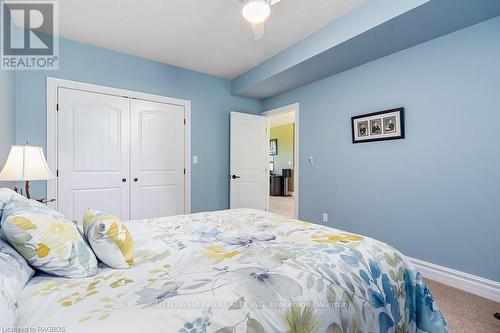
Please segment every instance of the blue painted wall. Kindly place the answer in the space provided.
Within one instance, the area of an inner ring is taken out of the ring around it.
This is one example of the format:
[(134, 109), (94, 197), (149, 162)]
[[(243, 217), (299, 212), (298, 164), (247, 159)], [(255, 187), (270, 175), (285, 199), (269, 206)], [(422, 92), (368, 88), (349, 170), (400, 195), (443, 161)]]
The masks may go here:
[[(228, 207), (229, 141), (229, 111), (237, 111), (251, 113), (260, 113), (260, 101), (231, 96), (231, 89), (229, 81), (132, 56), (64, 39), (60, 39), (60, 69), (56, 71), (17, 71), (16, 76), (16, 142), (41, 145), (46, 146), (46, 77), (49, 76), (115, 87), (178, 98), (192, 100), (192, 154), (198, 156), (199, 164), (192, 166), (192, 210), (197, 211), (223, 209)], [(45, 185), (42, 181), (32, 185), (34, 194), (45, 195)]]
[[(15, 143), (15, 72), (0, 70), (0, 168), (2, 168), (10, 150), (11, 145)], [(12, 184), (0, 182), (0, 186), (11, 186)]]
[[(263, 109), (267, 110), (300, 101), (300, 218), (320, 223), (322, 212), (329, 212), (331, 226), (377, 238), (398, 248), (406, 255), (499, 281), (500, 276), (500, 139), (498, 132), (500, 120), (500, 16), (485, 22), (280, 95), (263, 102)], [(388, 109), (400, 106), (406, 107), (406, 140), (352, 145), (350, 116)], [(307, 162), (307, 156), (314, 156), (315, 164), (311, 167)]]

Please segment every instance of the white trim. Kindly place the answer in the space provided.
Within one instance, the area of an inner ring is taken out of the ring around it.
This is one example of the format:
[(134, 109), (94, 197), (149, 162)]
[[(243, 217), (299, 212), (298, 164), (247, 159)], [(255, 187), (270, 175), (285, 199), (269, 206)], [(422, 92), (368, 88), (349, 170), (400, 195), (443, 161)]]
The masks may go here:
[[(47, 78), (47, 118), (46, 141), (46, 156), (49, 167), (55, 174), (58, 165), (57, 154), (57, 130), (58, 126), (57, 121), (57, 112), (56, 108), (58, 99), (57, 93), (58, 87), (57, 83), (50, 78)], [(57, 179), (47, 181), (47, 200), (56, 199), (56, 201), (48, 204), (50, 208), (57, 210), (57, 200), (58, 196), (57, 189)]]
[[(174, 98), (128, 90), (62, 79), (47, 77), (47, 145), (46, 149), (47, 155), (47, 162), (52, 171), (57, 170), (58, 163), (57, 154), (57, 112), (56, 108), (58, 101), (58, 88), (65, 88), (97, 93), (124, 97), (162, 103), (178, 105), (183, 106), (185, 111), (186, 126), (185, 131), (185, 159), (184, 163), (186, 171), (185, 182), (185, 214), (191, 213), (191, 101), (187, 100)], [(47, 181), (47, 199), (57, 198), (57, 180)], [(50, 204), (53, 209), (57, 209), (57, 202)]]
[(406, 257), (424, 277), (473, 294), (489, 299), (496, 302), (500, 302), (500, 282), (498, 282), (449, 268), (410, 257)]
[[(270, 127), (271, 127), (269, 118), (266, 119), (267, 124), (266, 131), (266, 148), (265, 152), (266, 156), (265, 158), (267, 178), (271, 177), (270, 176), (269, 160), (270, 152)], [(266, 212), (270, 212), (270, 202), (269, 198), (270, 188), (270, 182), (268, 179), (266, 182), (266, 189), (265, 187), (266, 195)]]
[(189, 214), (192, 212), (191, 207), (191, 177), (192, 179), (191, 172), (192, 167), (191, 146), (191, 101), (185, 101), (188, 102), (184, 105), (185, 109), (185, 118), (186, 122), (185, 129), (185, 166), (186, 170), (185, 181), (185, 214)]
[[(294, 143), (294, 189), (295, 211), (295, 218), (299, 220), (299, 183), (300, 185), (299, 176), (299, 157), (300, 159), (299, 150), (300, 118), (300, 103), (295, 103), (288, 105), (267, 111), (261, 113), (261, 115), (266, 117), (270, 117), (274, 115), (295, 111), (295, 120)], [(268, 208), (269, 206), (269, 188), (267, 194), (268, 202)], [(270, 131), (269, 124), (268, 120), (268, 132)]]

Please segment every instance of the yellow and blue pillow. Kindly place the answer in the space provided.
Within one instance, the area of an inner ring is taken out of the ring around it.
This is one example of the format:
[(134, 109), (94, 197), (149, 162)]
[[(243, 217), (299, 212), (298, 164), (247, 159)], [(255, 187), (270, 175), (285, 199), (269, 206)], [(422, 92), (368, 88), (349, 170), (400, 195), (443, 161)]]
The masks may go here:
[[(0, 188), (0, 222), (3, 214), (3, 210), (8, 201), (13, 197), (15, 197), (19, 199), (20, 200), (29, 200), (24, 197), (18, 193), (8, 188)], [(6, 239), (3, 235), (1, 229), (1, 225), (0, 227), (0, 239)]]
[(76, 225), (57, 212), (40, 203), (33, 200), (22, 200), (13, 196), (4, 207), (1, 225), (3, 235), (9, 244), (20, 254), (24, 257), (31, 266), (52, 275), (71, 278), (79, 278), (95, 275), (97, 271), (97, 261), (94, 254), (78, 231)]
[(84, 234), (97, 257), (104, 263), (113, 268), (123, 269), (131, 267), (134, 261), (134, 243), (130, 233), (124, 224), (114, 215), (99, 211), (88, 209), (85, 213), (83, 220), (83, 226)]

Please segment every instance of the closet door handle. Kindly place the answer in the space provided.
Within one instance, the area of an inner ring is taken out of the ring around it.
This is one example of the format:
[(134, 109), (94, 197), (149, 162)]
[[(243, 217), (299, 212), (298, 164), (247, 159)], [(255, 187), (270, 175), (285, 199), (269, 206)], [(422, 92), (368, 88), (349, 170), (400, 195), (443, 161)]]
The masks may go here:
[(135, 183), (136, 182), (138, 181), (138, 178), (135, 178), (133, 179)]
[(122, 182), (126, 183), (125, 182), (128, 180), (126, 178), (122, 178)]
[(232, 175), (233, 176), (230, 178), (234, 179), (238, 179), (242, 177), (236, 175)]

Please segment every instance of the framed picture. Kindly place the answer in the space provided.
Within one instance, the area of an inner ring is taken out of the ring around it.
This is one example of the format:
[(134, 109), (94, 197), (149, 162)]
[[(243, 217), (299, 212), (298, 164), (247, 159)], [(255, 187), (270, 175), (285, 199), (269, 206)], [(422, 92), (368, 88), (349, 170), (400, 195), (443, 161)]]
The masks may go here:
[(270, 142), (270, 155), (273, 156), (278, 155), (278, 139), (271, 139)]
[(398, 108), (394, 109), (361, 115), (352, 117), (352, 142), (357, 143), (379, 141), (401, 139), (405, 138), (404, 108)]

